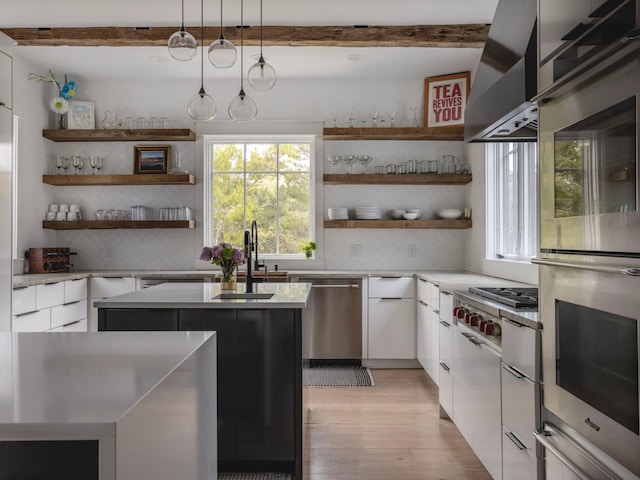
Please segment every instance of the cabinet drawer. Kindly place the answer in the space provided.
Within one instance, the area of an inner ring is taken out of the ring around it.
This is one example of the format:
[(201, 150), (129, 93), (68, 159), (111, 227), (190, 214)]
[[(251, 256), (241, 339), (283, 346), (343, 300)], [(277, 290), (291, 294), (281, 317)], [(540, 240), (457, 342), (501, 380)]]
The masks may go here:
[(87, 278), (81, 279), (64, 281), (64, 304), (68, 303), (87, 299)]
[(415, 348), (415, 310), (414, 301), (410, 299), (369, 299), (369, 317), (368, 346), (369, 358), (380, 359), (416, 359)]
[(50, 329), (51, 332), (87, 332), (87, 319), (82, 320), (78, 321), (65, 325)]
[(442, 408), (447, 414), (449, 418), (454, 419), (453, 404), (453, 382), (451, 366), (446, 363), (441, 361), (438, 365), (439, 371), (439, 403)]
[(85, 320), (87, 317), (87, 304), (86, 300), (76, 302), (51, 308), (51, 328), (62, 326), (81, 320)]
[(36, 286), (36, 309), (41, 309), (63, 304), (64, 302), (64, 282), (60, 282), (56, 283), (39, 285)]
[[(526, 449), (522, 449), (522, 446), (517, 443), (510, 434), (509, 430), (503, 427), (503, 437), (502, 442), (503, 456), (503, 480), (538, 480), (537, 471), (542, 469), (542, 465), (537, 465), (543, 461), (534, 456)], [(547, 477), (550, 478), (557, 478), (555, 477)]]
[(539, 421), (538, 404), (540, 395), (539, 384), (533, 382), (526, 377), (521, 376), (518, 372), (511, 370), (503, 362), (501, 373), (502, 399), (502, 424), (528, 449), (535, 452), (535, 440), (532, 433), (538, 426)]
[(414, 277), (381, 276), (379, 277), (373, 277), (369, 278), (369, 298), (414, 298), (415, 294), (414, 289)]
[(540, 350), (540, 331), (530, 328), (507, 319), (503, 318), (502, 325), (502, 358), (503, 362), (519, 370), (532, 380), (536, 381), (540, 381), (540, 357), (538, 353)]
[(451, 368), (453, 365), (453, 326), (449, 323), (443, 320), (439, 320), (438, 327), (439, 355), (439, 361), (443, 362)]
[(449, 323), (449, 324), (453, 324), (453, 294), (439, 290), (439, 313), (440, 319), (445, 321)]
[(36, 311), (36, 289), (34, 285), (30, 287), (14, 289), (12, 293), (12, 310), (13, 316), (24, 313)]
[(21, 315), (13, 316), (12, 321), (12, 332), (40, 332), (50, 330), (50, 322), (51, 310), (47, 308), (42, 310)]
[(127, 277), (92, 277), (90, 280), (90, 296), (93, 298), (106, 298), (131, 292), (136, 290), (136, 282), (135, 278)]
[(429, 304), (429, 287), (428, 289), (429, 282), (425, 279), (421, 278), (417, 278), (416, 282), (416, 286), (417, 298), (428, 304)]

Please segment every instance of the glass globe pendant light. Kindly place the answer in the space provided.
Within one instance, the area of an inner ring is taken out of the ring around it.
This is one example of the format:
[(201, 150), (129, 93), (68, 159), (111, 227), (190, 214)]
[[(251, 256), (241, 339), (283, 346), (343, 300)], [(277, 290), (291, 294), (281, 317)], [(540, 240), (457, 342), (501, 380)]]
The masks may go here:
[(197, 43), (193, 35), (187, 32), (184, 26), (184, 0), (182, 0), (182, 13), (181, 28), (176, 32), (171, 35), (168, 41), (168, 47), (170, 55), (175, 59), (181, 61), (189, 61), (197, 54)]
[(211, 43), (208, 50), (208, 58), (212, 65), (217, 68), (229, 68), (235, 64), (237, 57), (237, 50), (233, 43), (225, 38), (223, 34), (223, 0), (220, 0), (220, 34), (218, 39)]
[(239, 95), (230, 102), (228, 109), (229, 117), (236, 123), (250, 123), (257, 117), (257, 107), (254, 101), (248, 96), (246, 94), (243, 87), (243, 32), (244, 28), (243, 21), (243, 0), (241, 0), (241, 40), (240, 45), (241, 67), (241, 83)]
[(267, 91), (272, 89), (276, 82), (276, 74), (274, 68), (264, 60), (263, 53), (263, 25), (262, 4), (262, 0), (260, 0), (260, 56), (258, 62), (251, 67), (248, 72), (248, 82), (253, 89), (257, 91)]
[(217, 110), (216, 104), (212, 97), (207, 94), (204, 88), (203, 81), (204, 36), (203, 17), (203, 0), (201, 0), (201, 38), (202, 42), (201, 65), (201, 87), (198, 93), (197, 93), (190, 98), (187, 105), (187, 110), (190, 117), (196, 121), (209, 121), (213, 120), (216, 114)]

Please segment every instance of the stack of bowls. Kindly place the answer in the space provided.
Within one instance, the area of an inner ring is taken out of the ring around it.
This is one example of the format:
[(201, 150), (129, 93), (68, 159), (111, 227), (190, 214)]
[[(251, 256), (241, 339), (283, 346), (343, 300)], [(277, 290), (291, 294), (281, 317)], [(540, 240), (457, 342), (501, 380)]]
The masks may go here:
[(328, 208), (328, 218), (331, 220), (347, 220), (348, 218), (348, 209), (343, 207), (336, 207), (332, 208)]

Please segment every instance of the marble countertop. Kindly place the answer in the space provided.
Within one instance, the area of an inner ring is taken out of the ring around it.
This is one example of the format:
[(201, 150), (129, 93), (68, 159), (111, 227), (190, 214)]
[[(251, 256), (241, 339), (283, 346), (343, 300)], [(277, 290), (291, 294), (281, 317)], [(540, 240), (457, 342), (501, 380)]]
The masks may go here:
[[(305, 308), (312, 286), (308, 283), (260, 283), (254, 284), (254, 293), (274, 293), (270, 299), (220, 299), (221, 283), (172, 283), (163, 284), (98, 301), (93, 304), (99, 308), (203, 308), (222, 309)], [(237, 293), (243, 293), (245, 289), (245, 284), (238, 283)]]
[(28, 424), (94, 424), (115, 423), (210, 338), (214, 336), (214, 332), (124, 332), (60, 333), (2, 333), (0, 335), (0, 424), (9, 425)]

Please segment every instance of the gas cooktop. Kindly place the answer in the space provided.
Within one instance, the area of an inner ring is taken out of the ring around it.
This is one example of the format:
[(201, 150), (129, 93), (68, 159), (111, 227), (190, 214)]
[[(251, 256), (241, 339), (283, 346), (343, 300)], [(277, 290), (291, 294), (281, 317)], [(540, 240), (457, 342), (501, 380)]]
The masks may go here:
[(512, 307), (518, 309), (535, 309), (538, 305), (538, 289), (535, 287), (508, 287), (504, 288), (484, 287), (470, 287), (469, 292), (477, 295)]

